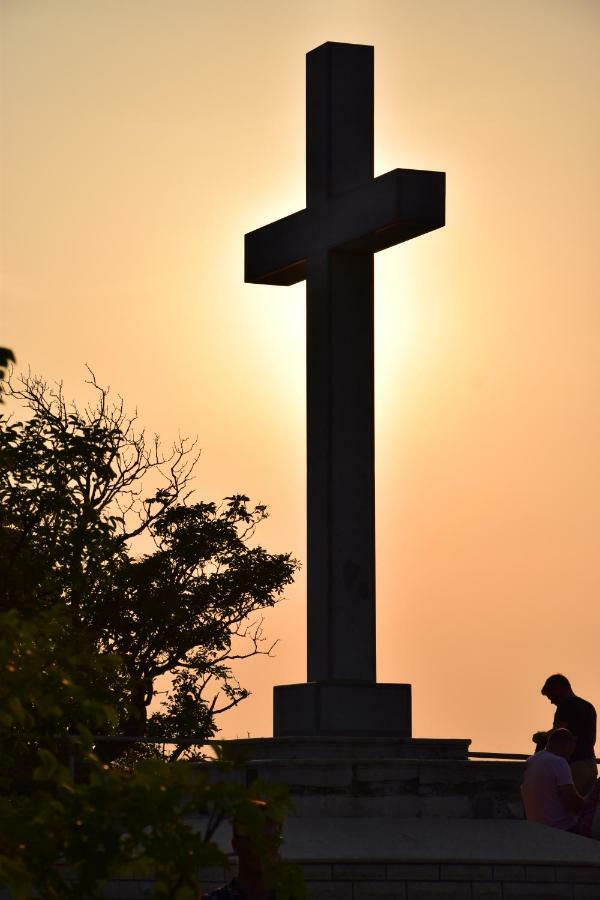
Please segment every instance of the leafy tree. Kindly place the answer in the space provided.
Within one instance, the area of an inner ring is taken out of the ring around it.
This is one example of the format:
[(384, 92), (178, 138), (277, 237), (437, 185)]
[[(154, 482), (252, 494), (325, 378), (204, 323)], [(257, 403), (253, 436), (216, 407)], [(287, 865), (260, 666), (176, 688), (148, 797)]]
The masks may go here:
[[(268, 801), (271, 817), (282, 821), (289, 802), (282, 788), (256, 783), (250, 788), (191, 769), (190, 764), (153, 759), (140, 762), (132, 773), (101, 762), (93, 752), (90, 728), (102, 728), (117, 718), (100, 690), (92, 691), (85, 682), (91, 669), (96, 669), (95, 685), (109, 684), (119, 660), (98, 652), (79, 637), (65, 642), (64, 633), (71, 634), (68, 611), (61, 607), (44, 610), (34, 621), (13, 610), (0, 614), (0, 749), (3, 764), (0, 780), (0, 887), (9, 886), (15, 900), (32, 896), (33, 890), (46, 899), (83, 900), (100, 897), (107, 879), (132, 875), (155, 878), (155, 897), (185, 900), (200, 898), (201, 869), (228, 862), (211, 838), (224, 817), (245, 823), (245, 829), (261, 850), (261, 825), (253, 799), (256, 795)], [(268, 872), (279, 899), (297, 900), (303, 896), (301, 877), (295, 868), (275, 861)], [(64, 762), (65, 748), (73, 726), (79, 738), (79, 764), (86, 777), (75, 780)], [(193, 828), (185, 816), (203, 814), (203, 828)]]
[[(93, 735), (129, 729), (131, 734), (163, 727), (213, 734), (221, 694), (227, 707), (245, 696), (229, 670), (230, 659), (261, 651), (260, 625), (248, 626), (247, 617), (275, 602), (296, 567), (289, 555), (272, 556), (252, 544), (253, 529), (267, 515), (264, 507), (250, 507), (245, 497), (230, 497), (221, 505), (194, 503), (189, 484), (196, 459), (193, 448), (181, 441), (167, 460), (161, 456), (157, 439), (148, 443), (118, 402), (113, 405), (92, 378), (97, 401), (81, 412), (65, 402), (61, 386), (55, 390), (29, 375), (8, 393), (26, 406), (24, 419), (0, 418), (0, 759), (0, 887), (8, 885), (17, 900), (33, 895), (70, 900), (100, 897), (106, 879), (133, 874), (155, 878), (155, 896), (177, 900), (200, 897), (201, 868), (226, 862), (212, 838), (222, 818), (245, 822), (246, 831), (261, 846), (261, 824), (252, 798), (267, 799), (271, 815), (281, 820), (289, 804), (284, 789), (257, 783), (248, 787), (185, 763), (146, 758), (129, 767), (110, 765), (95, 747)], [(298, 872), (284, 864), (274, 864), (270, 873), (277, 897), (290, 900), (304, 896)], [(174, 672), (174, 684), (163, 710), (147, 716), (159, 673)], [(199, 708), (179, 696), (186, 676)], [(76, 778), (68, 764), (69, 748), (76, 748)], [(211, 699), (205, 692), (211, 681), (219, 684)], [(248, 648), (231, 649), (245, 637)]]
[[(115, 654), (120, 659), (108, 699), (120, 711), (112, 729), (128, 735), (160, 736), (166, 733), (210, 738), (218, 729), (216, 717), (248, 696), (231, 669), (232, 662), (272, 650), (263, 637), (261, 612), (277, 602), (298, 565), (289, 553), (271, 554), (253, 540), (256, 527), (267, 517), (267, 509), (242, 495), (228, 496), (220, 505), (195, 499), (190, 483), (199, 457), (194, 442), (179, 440), (168, 455), (162, 453), (157, 436), (149, 440), (119, 399), (113, 400), (91, 374), (92, 401), (81, 410), (66, 401), (62, 385), (51, 386), (38, 377), (26, 375), (19, 382), (7, 381), (7, 397), (25, 407), (22, 418), (0, 417), (0, 609), (16, 609), (27, 618), (51, 609), (64, 611), (69, 622), (56, 641), (86, 641), (101, 655)], [(160, 708), (149, 709), (157, 697), (157, 678), (167, 676), (169, 687)], [(89, 673), (90, 684), (99, 678), (96, 668)], [(171, 757), (181, 756), (185, 747), (177, 746)]]

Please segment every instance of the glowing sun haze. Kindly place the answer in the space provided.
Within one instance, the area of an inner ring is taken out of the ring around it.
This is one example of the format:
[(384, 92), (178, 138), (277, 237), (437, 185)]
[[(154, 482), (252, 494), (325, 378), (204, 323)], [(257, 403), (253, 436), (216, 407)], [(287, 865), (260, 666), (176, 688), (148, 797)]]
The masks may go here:
[[(527, 751), (531, 732), (549, 723), (551, 710), (538, 692), (547, 674), (564, 670), (581, 694), (600, 705), (600, 317), (598, 236), (600, 224), (600, 5), (594, 0), (447, 0), (215, 3), (198, 0), (89, 0), (6, 0), (2, 5), (1, 344), (15, 349), (20, 367), (63, 380), (68, 394), (81, 397), (85, 362), (139, 411), (141, 422), (168, 441), (178, 433), (197, 434), (203, 451), (196, 487), (205, 500), (241, 491), (270, 506), (271, 517), (259, 536), (267, 548), (305, 558), (304, 284), (291, 289), (243, 284), (243, 233), (304, 206), (304, 55), (327, 39), (375, 45), (376, 174), (398, 167), (447, 171), (447, 227), (376, 257), (378, 678), (412, 682), (416, 736), (471, 737), (477, 750)], [(267, 617), (266, 632), (281, 639), (274, 659), (255, 659), (238, 673), (254, 695), (222, 722), (224, 736), (271, 733), (271, 685), (305, 679), (305, 575), (301, 573), (284, 602)]]

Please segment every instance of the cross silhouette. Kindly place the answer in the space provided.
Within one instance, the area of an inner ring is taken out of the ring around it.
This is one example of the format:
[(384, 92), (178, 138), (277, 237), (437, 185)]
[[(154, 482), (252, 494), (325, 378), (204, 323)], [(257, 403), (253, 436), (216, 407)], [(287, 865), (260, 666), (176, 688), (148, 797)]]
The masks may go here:
[[(376, 681), (375, 612), (374, 360), (373, 253), (444, 226), (445, 173), (397, 169), (374, 179), (373, 140), (373, 47), (328, 42), (307, 54), (306, 140), (307, 208), (245, 235), (245, 281), (288, 286), (306, 278), (307, 400), (308, 652), (309, 710), (299, 714), (308, 684), (275, 688), (275, 733), (365, 733), (382, 727), (390, 713), (381, 713), (382, 726), (376, 723), (368, 709), (362, 726), (360, 708), (374, 692), (362, 690)], [(337, 708), (334, 723), (323, 704)], [(329, 685), (330, 703), (318, 698)], [(375, 685), (379, 688), (409, 688), (405, 685)], [(406, 734), (406, 719), (398, 728)]]

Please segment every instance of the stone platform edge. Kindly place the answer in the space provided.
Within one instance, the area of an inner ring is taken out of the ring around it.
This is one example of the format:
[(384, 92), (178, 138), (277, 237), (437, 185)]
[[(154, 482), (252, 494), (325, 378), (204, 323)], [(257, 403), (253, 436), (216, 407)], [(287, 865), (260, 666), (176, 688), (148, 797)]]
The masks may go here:
[[(305, 879), (307, 900), (442, 900), (600, 900), (600, 866), (563, 866), (519, 864), (472, 863), (466, 864), (458, 862), (403, 863), (317, 862), (297, 861)], [(102, 894), (108, 900), (139, 900), (153, 896), (153, 883), (147, 880), (123, 879), (109, 883)], [(209, 892), (229, 881), (234, 870), (216, 868), (203, 872), (202, 890)]]
[(229, 748), (247, 760), (284, 760), (291, 761), (311, 759), (338, 760), (410, 759), (423, 761), (468, 760), (468, 751), (471, 741), (465, 738), (452, 738), (448, 739), (387, 736), (370, 737), (362, 735), (352, 736), (299, 735), (295, 736), (260, 737), (239, 738), (207, 742), (219, 747)]

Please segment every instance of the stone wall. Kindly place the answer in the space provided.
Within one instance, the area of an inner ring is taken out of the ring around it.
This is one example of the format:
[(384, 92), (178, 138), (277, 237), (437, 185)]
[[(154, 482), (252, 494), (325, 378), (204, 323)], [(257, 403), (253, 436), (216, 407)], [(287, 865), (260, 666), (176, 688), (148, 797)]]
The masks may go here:
[[(523, 819), (520, 789), (524, 764), (516, 762), (449, 760), (374, 759), (368, 760), (323, 758), (302, 760), (252, 760), (227, 777), (249, 782), (257, 777), (265, 781), (288, 785), (294, 805), (294, 815), (301, 817), (334, 817), (415, 818), (427, 817), (497, 819)], [(223, 777), (221, 773), (215, 772), (215, 777)]]
[[(600, 900), (600, 866), (582, 866), (476, 863), (340, 863), (306, 862), (301, 864), (307, 888), (307, 900)], [(131, 880), (112, 882), (104, 895), (110, 900), (140, 900), (153, 896), (152, 882)], [(206, 873), (205, 890), (211, 890), (223, 884), (232, 876), (219, 868)]]

